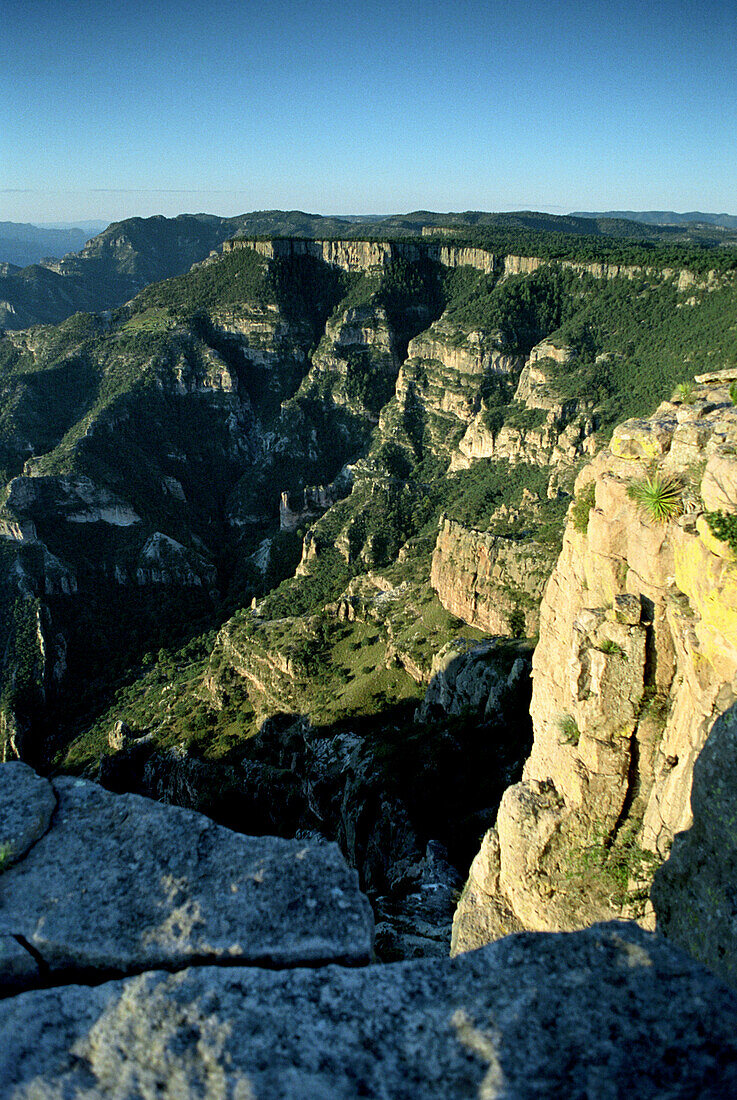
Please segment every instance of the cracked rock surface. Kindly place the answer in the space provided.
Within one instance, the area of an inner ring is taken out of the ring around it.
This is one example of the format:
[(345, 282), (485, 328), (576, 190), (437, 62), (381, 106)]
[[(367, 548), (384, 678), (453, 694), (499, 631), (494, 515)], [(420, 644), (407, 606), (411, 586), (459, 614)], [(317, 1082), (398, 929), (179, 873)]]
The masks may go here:
[(0, 1096), (76, 1097), (211, 1096), (266, 1100), (295, 1096), (303, 1100), (353, 1100), (361, 1096), (407, 1100), (462, 1098), (608, 1098), (722, 1097), (737, 1094), (737, 998), (695, 962), (657, 936), (625, 923), (610, 923), (572, 934), (521, 934), (452, 960), (428, 960), (352, 969), (333, 966), (276, 972), (252, 968), (197, 967), (175, 974), (155, 972), (90, 988), (71, 986), (30, 992), (0, 1003)]
[[(200, 814), (133, 795), (114, 795), (87, 781), (65, 777), (46, 782), (21, 763), (0, 766), (0, 801), (12, 844), (26, 845), (26, 856), (0, 873), (0, 935), (22, 938), (50, 972), (62, 971), (66, 979), (91, 971), (124, 974), (157, 967), (174, 968), (201, 961), (284, 966), (329, 962), (366, 963), (372, 955), (373, 919), (367, 899), (359, 891), (356, 873), (348, 868), (336, 845), (240, 835), (217, 825)], [(47, 833), (45, 812), (59, 802)], [(28, 820), (23, 822), (21, 799), (28, 798)], [(29, 838), (40, 837), (30, 849)]]

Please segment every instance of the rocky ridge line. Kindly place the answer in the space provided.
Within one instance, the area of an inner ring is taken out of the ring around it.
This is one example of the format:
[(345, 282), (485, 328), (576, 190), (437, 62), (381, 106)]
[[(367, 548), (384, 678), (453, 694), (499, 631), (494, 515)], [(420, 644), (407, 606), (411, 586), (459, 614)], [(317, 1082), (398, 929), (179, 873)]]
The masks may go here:
[(553, 263), (581, 274), (607, 279), (621, 277), (633, 279), (643, 275), (661, 275), (667, 279), (675, 279), (679, 290), (700, 286), (716, 285), (718, 273), (711, 270), (703, 281), (688, 269), (658, 268), (603, 262), (582, 262), (562, 259), (554, 261), (540, 257), (493, 253), (483, 248), (412, 240), (378, 241), (352, 239), (346, 240), (279, 237), (264, 240), (244, 237), (236, 237), (223, 242), (222, 249), (224, 253), (244, 248), (252, 248), (264, 257), (290, 259), (296, 256), (311, 256), (347, 271), (379, 270), (388, 267), (398, 258), (412, 263), (426, 258), (451, 268), (469, 265), (485, 273), (506, 277), (519, 274), (529, 274), (541, 267)]

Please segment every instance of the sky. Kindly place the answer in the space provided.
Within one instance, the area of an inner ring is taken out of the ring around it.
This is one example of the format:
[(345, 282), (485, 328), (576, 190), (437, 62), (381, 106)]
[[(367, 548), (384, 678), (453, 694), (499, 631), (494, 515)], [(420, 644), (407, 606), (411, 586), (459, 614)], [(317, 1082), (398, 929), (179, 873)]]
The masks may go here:
[(388, 213), (415, 210), (685, 210), (737, 213), (737, 1), (733, 0), (372, 0), (290, 0), (128, 1), (120, 5), (98, 0), (0, 0), (0, 220), (52, 222), (205, 211), (226, 216), (259, 209), (299, 209), (317, 213)]

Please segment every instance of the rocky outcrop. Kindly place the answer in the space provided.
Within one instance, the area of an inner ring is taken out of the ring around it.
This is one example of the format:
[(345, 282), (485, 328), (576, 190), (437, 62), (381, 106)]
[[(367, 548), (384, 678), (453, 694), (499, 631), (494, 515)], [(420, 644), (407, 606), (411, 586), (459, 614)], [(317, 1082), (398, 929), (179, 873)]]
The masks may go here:
[[(476, 866), (464, 901), (456, 914), (455, 949), (498, 936), (511, 928), (570, 929), (616, 913), (653, 921), (646, 894), (655, 868), (668, 855), (674, 835), (692, 825), (690, 799), (694, 765), (717, 718), (734, 702), (737, 670), (737, 563), (731, 548), (713, 536), (706, 518), (718, 506), (727, 516), (737, 513), (736, 411), (722, 381), (699, 386), (690, 403), (664, 403), (650, 419), (628, 421), (615, 430), (610, 447), (581, 473), (560, 559), (546, 589), (541, 611), (540, 640), (533, 660), (533, 748), (522, 778), (502, 799), (495, 828), (484, 844), (484, 867)], [(659, 523), (641, 502), (648, 486), (675, 485), (673, 502)], [(486, 929), (472, 936), (470, 926), (482, 927), (477, 914), (486, 890), (489, 905)]]
[(676, 280), (679, 289), (685, 289), (695, 282), (694, 273), (684, 270), (658, 269), (641, 266), (602, 262), (584, 262), (562, 259), (554, 261), (536, 256), (498, 255), (484, 248), (440, 243), (429, 238), (435, 231), (416, 241), (327, 240), (281, 237), (265, 240), (237, 237), (223, 242), (223, 253), (249, 247), (268, 259), (289, 259), (299, 256), (310, 256), (347, 271), (373, 271), (385, 269), (398, 259), (414, 262), (425, 257), (448, 267), (471, 266), (486, 274), (504, 276), (529, 274), (553, 262), (578, 273), (603, 279), (624, 278), (632, 279), (645, 275), (657, 275)]
[(460, 638), (450, 642), (435, 655), (432, 664), (432, 679), (415, 719), (420, 722), (430, 721), (439, 715), (461, 716), (473, 713), (490, 717), (505, 714), (509, 721), (511, 711), (525, 699), (524, 685), (529, 675), (529, 648), (523, 643), (506, 645), (495, 639), (475, 643)]
[(301, 492), (296, 500), (287, 492), (282, 492), (280, 499), (279, 512), (279, 523), (281, 531), (294, 531), (302, 525), (312, 523), (339, 499), (339, 493), (330, 486), (319, 485), (306, 487)]
[(533, 541), (504, 537), (472, 529), (443, 516), (433, 554), (430, 581), (444, 607), (469, 624), (494, 635), (536, 634), (539, 623), (539, 602), (552, 565), (552, 548)]
[(533, 347), (520, 372), (512, 410), (500, 427), (483, 403), (460, 439), (451, 459), (451, 470), (468, 468), (473, 462), (488, 458), (507, 461), (570, 466), (584, 455), (592, 455), (595, 451), (594, 433), (597, 426), (594, 404), (591, 400), (563, 398), (556, 386), (556, 370), (577, 357), (574, 349), (545, 340)]
[(489, 373), (517, 375), (524, 365), (524, 357), (512, 354), (501, 346), (501, 339), (498, 333), (488, 333), (475, 329), (465, 330), (456, 326), (443, 317), (426, 331), (409, 342), (407, 357), (439, 362), (449, 371), (458, 374), (482, 375)]
[(737, 900), (734, 887), (737, 876), (737, 834), (735, 830), (735, 762), (737, 758), (737, 708), (733, 705), (715, 724), (695, 764), (691, 800), (693, 823), (689, 829), (676, 835), (669, 857), (656, 873), (651, 892), (659, 930), (705, 964), (733, 987), (737, 985)]
[(409, 341), (406, 361), (399, 367), (394, 398), (382, 409), (379, 420), (379, 431), (384, 438), (404, 442), (419, 454), (421, 449), (428, 448), (440, 455), (453, 456), (458, 440), (483, 405), (482, 392), (491, 375), (515, 380), (524, 365), (524, 358), (504, 350), (498, 333), (485, 333), (473, 328), (460, 327), (444, 315), (428, 329)]
[(14, 536), (10, 529), (3, 532), (7, 537), (17, 537), (22, 541), (34, 540), (35, 536), (35, 521), (53, 511), (61, 521), (74, 524), (101, 523), (116, 527), (128, 527), (140, 523), (141, 519), (127, 503), (108, 490), (96, 485), (86, 476), (37, 477), (22, 476), (12, 479), (3, 508), (8, 523), (16, 520), (19, 527), (19, 536)]
[(569, 936), (518, 936), (456, 960), (426, 961), (352, 970), (338, 967), (284, 972), (198, 967), (174, 975), (156, 972), (91, 988), (77, 985), (31, 992), (0, 1004), (0, 1075), (5, 1096), (54, 1095), (76, 1098), (200, 1095), (277, 1100), (289, 1096), (353, 1100), (358, 1095), (392, 1097), (401, 1100), (490, 1097), (524, 1100), (533, 1096), (675, 1098), (728, 1096), (737, 1089), (737, 1001), (707, 973), (658, 938), (625, 925), (610, 924)]
[[(369, 965), (373, 924), (368, 906), (333, 844), (237, 835), (197, 814), (129, 795), (117, 797), (82, 779), (42, 779), (21, 763), (0, 766), (0, 1096), (131, 1097), (161, 1094), (279, 1098), (285, 1096), (497, 1097), (565, 1096), (722, 1097), (737, 1090), (737, 997), (666, 939), (626, 922), (603, 924), (569, 935), (517, 935), (455, 959), (424, 959), (389, 965)], [(383, 932), (411, 943), (429, 916), (441, 919), (453, 885), (441, 846), (428, 844), (417, 885), (415, 918)]]
[(137, 584), (142, 585), (150, 584), (183, 587), (213, 587), (216, 580), (216, 569), (199, 554), (159, 531), (152, 534), (143, 547), (136, 564), (135, 577)]
[(46, 979), (58, 972), (68, 978), (91, 972), (126, 974), (156, 967), (178, 968), (196, 961), (282, 966), (332, 961), (365, 963), (371, 955), (373, 923), (367, 901), (358, 892), (356, 874), (348, 869), (335, 845), (240, 836), (191, 811), (162, 805), (135, 795), (115, 796), (89, 781), (61, 777), (51, 782), (35, 778), (26, 765), (15, 762), (0, 766), (0, 846), (8, 855), (0, 877), (0, 933), (14, 938), (37, 962)]
[(307, 350), (312, 337), (311, 325), (306, 321), (292, 316), (287, 318), (277, 305), (268, 303), (240, 303), (236, 306), (218, 308), (212, 311), (211, 322), (214, 330), (217, 334), (237, 341), (244, 358), (254, 367), (276, 369), (282, 360), (289, 359), (305, 365), (307, 358)]

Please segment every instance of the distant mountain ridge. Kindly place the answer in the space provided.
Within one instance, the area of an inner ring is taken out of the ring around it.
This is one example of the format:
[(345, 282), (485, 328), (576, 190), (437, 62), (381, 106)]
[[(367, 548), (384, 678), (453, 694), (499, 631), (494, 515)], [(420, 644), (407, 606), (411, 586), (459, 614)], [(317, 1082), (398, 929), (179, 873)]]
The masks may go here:
[[(150, 283), (182, 274), (234, 236), (385, 239), (406, 236), (419, 236), (433, 228), (501, 254), (537, 255), (542, 240), (547, 241), (548, 259), (563, 254), (575, 239), (580, 253), (590, 260), (605, 260), (620, 263), (642, 263), (644, 249), (653, 250), (657, 245), (696, 246), (704, 250), (737, 243), (735, 231), (713, 226), (661, 226), (623, 219), (562, 216), (532, 211), (497, 213), (478, 211), (440, 213), (422, 210), (387, 216), (325, 216), (296, 211), (267, 210), (226, 218), (202, 213), (127, 219), (113, 223), (86, 243), (79, 251), (24, 267), (0, 260), (0, 327), (17, 330), (39, 323), (56, 324), (78, 311), (101, 312), (124, 304)], [(686, 255), (672, 254), (672, 266), (687, 266)], [(637, 247), (642, 254), (633, 259)]]
[(653, 226), (685, 226), (693, 224), (702, 225), (710, 225), (730, 229), (737, 229), (737, 215), (710, 213), (695, 211), (680, 214), (673, 211), (621, 211), (591, 212), (574, 212), (570, 217), (597, 219), (623, 219)]
[(39, 262), (46, 257), (59, 256), (83, 248), (90, 234), (80, 227), (71, 225), (63, 227), (39, 226), (34, 224), (0, 221), (0, 263), (8, 263), (22, 267)]

